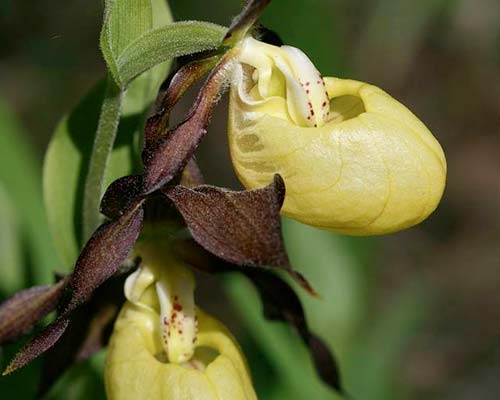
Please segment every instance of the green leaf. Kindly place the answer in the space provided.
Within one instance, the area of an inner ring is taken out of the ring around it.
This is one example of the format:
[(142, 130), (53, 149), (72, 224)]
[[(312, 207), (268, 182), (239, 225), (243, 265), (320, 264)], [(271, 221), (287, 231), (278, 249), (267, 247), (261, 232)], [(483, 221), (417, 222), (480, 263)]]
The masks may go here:
[[(83, 225), (83, 198), (85, 178), (88, 174), (88, 168), (105, 92), (105, 82), (100, 82), (80, 103), (69, 116), (64, 118), (58, 126), (47, 151), (44, 170), (44, 190), (50, 227), (56, 243), (57, 249), (65, 263), (73, 265), (84, 242)], [(154, 99), (170, 65), (168, 61), (158, 65), (140, 76), (129, 85), (122, 103), (120, 122), (110, 161), (105, 165), (105, 169), (99, 172), (103, 188), (117, 178), (137, 171), (139, 167), (139, 139), (145, 119), (145, 112)], [(154, 23), (163, 23), (170, 19), (170, 14), (163, 0), (155, 0), (153, 9), (156, 10)], [(97, 215), (97, 201), (94, 206), (95, 215)], [(95, 198), (100, 200), (100, 192)]]
[(101, 82), (84, 98), (72, 112), (59, 123), (51, 140), (45, 157), (44, 170), (44, 194), (49, 224), (59, 256), (68, 267), (74, 265), (77, 256), (81, 245), (82, 209), (83, 183), (87, 173), (87, 166), (92, 148), (93, 138), (97, 125), (100, 108), (104, 92), (104, 83)]
[[(86, 177), (83, 199), (83, 240), (88, 239), (101, 221), (99, 209), (100, 200), (104, 191), (106, 178), (117, 178), (114, 174), (107, 170), (111, 153), (116, 137), (118, 123), (121, 115), (126, 116), (136, 113), (141, 115), (154, 97), (169, 67), (164, 61), (142, 76), (128, 91), (127, 101), (122, 105), (124, 91), (129, 82), (122, 86), (118, 86), (110, 73), (108, 76), (107, 87), (102, 106)], [(105, 38), (105, 53), (110, 51), (113, 61), (128, 43), (159, 24), (171, 21), (171, 16), (167, 5), (161, 0), (131, 2), (127, 0), (118, 0), (107, 4), (105, 24), (102, 31)], [(154, 7), (157, 16), (153, 18), (152, 12)]]
[(136, 76), (163, 61), (180, 56), (218, 48), (226, 31), (226, 28), (218, 25), (206, 22), (190, 21), (184, 21), (175, 23), (147, 32), (130, 44), (121, 54), (116, 62), (117, 73), (120, 82), (124, 85)]
[[(89, 93), (72, 112), (61, 121), (56, 130), (47, 150), (44, 167), (44, 193), (50, 229), (54, 238), (57, 250), (66, 265), (73, 266), (84, 241), (82, 229), (83, 225), (83, 193), (96, 130), (105, 90), (105, 84), (102, 80)], [(139, 170), (138, 161), (139, 154), (137, 137), (141, 130), (144, 122), (144, 111), (151, 100), (147, 101), (143, 98), (141, 107), (138, 103), (141, 99), (136, 97), (128, 102), (134, 105), (120, 120), (117, 137), (106, 172), (104, 182), (105, 186), (120, 176), (131, 174)], [(125, 97), (126, 104), (128, 96), (128, 92)]]
[(107, 65), (118, 84), (120, 82), (116, 73), (116, 61), (123, 50), (127, 46), (135, 39), (153, 27), (152, 5), (150, 0), (107, 0), (105, 3), (104, 21), (101, 33), (101, 49)]
[(102, 51), (110, 72), (119, 87), (124, 88), (136, 77), (145, 71), (163, 62), (178, 56), (218, 48), (227, 29), (218, 25), (205, 22), (187, 21), (171, 24), (171, 15), (165, 0), (108, 0), (106, 3), (104, 21), (100, 41)]
[(432, 293), (420, 283), (412, 283), (399, 290), (399, 292), (393, 295), (393, 299), (370, 321), (369, 328), (360, 334), (348, 367), (348, 376), (352, 389), (351, 393), (355, 399), (369, 398), (371, 400), (392, 400), (410, 398), (407, 392), (411, 389), (402, 381), (400, 371), (405, 358), (405, 354), (412, 340), (422, 329), (429, 315), (430, 304), (432, 300)]
[[(32, 262), (33, 268), (30, 272), (34, 282), (22, 282), (26, 284), (30, 283), (39, 284), (52, 282), (54, 269), (59, 267), (54, 249), (49, 234), (45, 217), (42, 198), (40, 168), (33, 151), (25, 140), (26, 136), (8, 108), (0, 98), (0, 182), (8, 194), (9, 200), (19, 219), (21, 233), (28, 247), (29, 258)], [(4, 268), (15, 268), (14, 264)], [(14, 235), (11, 231), (8, 235)]]

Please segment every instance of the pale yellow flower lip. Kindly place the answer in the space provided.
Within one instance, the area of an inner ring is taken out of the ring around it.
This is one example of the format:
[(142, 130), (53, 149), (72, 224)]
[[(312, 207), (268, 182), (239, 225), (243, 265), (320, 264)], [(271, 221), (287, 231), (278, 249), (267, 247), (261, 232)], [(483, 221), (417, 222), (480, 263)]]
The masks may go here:
[(246, 362), (238, 345), (230, 333), (221, 323), (197, 308), (199, 327), (195, 356), (188, 362), (180, 365), (167, 363), (162, 359), (163, 349), (158, 340), (158, 314), (152, 311), (148, 311), (127, 301), (115, 325), (107, 355), (105, 374), (105, 382), (107, 397), (111, 400), (133, 400), (145, 398), (163, 400), (252, 400), (256, 399)]
[[(446, 160), (441, 146), (423, 123), (403, 105), (380, 89), (370, 84), (347, 79), (323, 78), (330, 108), (327, 120), (322, 126), (314, 127), (298, 124), (287, 99), (288, 91), (282, 87), (288, 83), (281, 76), (279, 67), (267, 72), (265, 85), (271, 89), (267, 98), (259, 88), (259, 78), (247, 55), (235, 72), (230, 97), (228, 128), (229, 145), (234, 168), (241, 182), (248, 189), (261, 187), (271, 182), (276, 172), (283, 177), (286, 187), (286, 195), (282, 213), (299, 221), (319, 228), (352, 235), (373, 235), (393, 232), (413, 226), (427, 218), (436, 208), (444, 192), (446, 177)], [(282, 51), (276, 48), (277, 58)]]

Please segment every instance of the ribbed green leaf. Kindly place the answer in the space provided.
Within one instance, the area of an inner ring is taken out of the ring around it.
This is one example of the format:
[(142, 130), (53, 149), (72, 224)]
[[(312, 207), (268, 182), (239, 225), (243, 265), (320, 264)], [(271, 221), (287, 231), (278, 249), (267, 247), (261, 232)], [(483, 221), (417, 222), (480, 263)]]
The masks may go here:
[(116, 73), (116, 61), (123, 50), (126, 47), (134, 40), (153, 27), (152, 5), (150, 0), (107, 0), (105, 3), (105, 12), (104, 21), (101, 33), (101, 50), (111, 72), (118, 84), (120, 82)]
[(163, 62), (178, 56), (198, 52), (215, 48), (219, 46), (227, 29), (211, 23), (192, 21), (187, 21), (171, 24), (171, 16), (165, 1), (161, 0), (106, 0), (104, 23), (100, 39), (102, 51), (110, 72), (119, 87), (126, 88), (132, 79), (151, 68)]
[(166, 60), (183, 55), (190, 54), (217, 48), (220, 44), (227, 28), (212, 23), (193, 21), (184, 21), (171, 24), (148, 32), (138, 38), (133, 42), (122, 52), (117, 60), (116, 65), (120, 83), (125, 84), (138, 75), (152, 67)]

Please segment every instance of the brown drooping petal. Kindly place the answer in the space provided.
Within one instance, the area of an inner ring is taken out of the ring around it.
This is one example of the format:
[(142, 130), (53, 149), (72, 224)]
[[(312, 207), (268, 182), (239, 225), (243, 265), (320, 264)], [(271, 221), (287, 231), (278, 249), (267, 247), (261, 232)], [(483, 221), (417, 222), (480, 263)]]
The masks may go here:
[(280, 176), (276, 175), (273, 183), (264, 188), (250, 191), (232, 191), (211, 186), (201, 186), (191, 189), (180, 186), (166, 188), (162, 191), (175, 205), (183, 217), (194, 239), (205, 249), (225, 261), (241, 266), (278, 267), (287, 271), (304, 287), (313, 294), (312, 288), (302, 276), (291, 268), (281, 233), (280, 210), (283, 202), (285, 190), (284, 183)]
[(168, 126), (170, 112), (187, 90), (213, 68), (220, 57), (214, 56), (209, 58), (193, 61), (180, 67), (178, 71), (171, 78), (167, 91), (157, 106), (158, 110), (147, 120), (144, 135), (144, 151), (143, 158), (147, 158), (153, 144), (160, 138), (166, 134)]
[(115, 220), (119, 218), (136, 203), (142, 199), (143, 187), (143, 177), (140, 175), (133, 175), (120, 178), (114, 181), (107, 189), (101, 201), (100, 210), (102, 214), (113, 220)]
[(289, 284), (275, 274), (269, 271), (259, 270), (247, 270), (242, 271), (255, 285), (260, 295), (263, 305), (264, 314), (267, 319), (287, 322), (296, 329), (303, 341), (308, 347), (316, 369), (323, 381), (336, 390), (343, 394), (343, 389), (341, 383), (337, 364), (334, 357), (324, 342), (309, 330), (301, 303), (298, 297)]
[(224, 87), (229, 78), (228, 69), (234, 55), (230, 50), (212, 71), (198, 95), (193, 106), (190, 111), (186, 120), (154, 142), (143, 155), (145, 174), (145, 194), (152, 193), (172, 180), (186, 165), (191, 158), (198, 145), (205, 135), (213, 110), (220, 97)]
[(0, 305), (0, 345), (15, 340), (24, 334), (28, 333), (41, 319), (56, 308), (67, 284), (67, 280), (63, 279), (53, 285), (37, 286), (24, 290), (20, 291)]
[(223, 41), (224, 44), (229, 45), (234, 44), (245, 37), (247, 33), (257, 21), (260, 16), (272, 0), (249, 0), (241, 12), (233, 21), (227, 32)]
[(67, 327), (69, 322), (68, 318), (61, 317), (57, 319), (38, 334), (19, 351), (3, 373), (3, 375), (7, 375), (28, 364), (53, 346), (59, 339)]
[(109, 280), (94, 292), (90, 301), (79, 308), (71, 315), (71, 320), (68, 327), (58, 342), (48, 351), (44, 354), (43, 361), (42, 375), (39, 387), (38, 398), (42, 397), (65, 371), (73, 364), (84, 360), (107, 345), (114, 322), (125, 299), (123, 292), (124, 277)]
[(73, 310), (79, 305), (87, 301), (91, 295), (99, 286), (116, 273), (126, 258), (137, 239), (142, 228), (144, 213), (141, 204), (137, 204), (121, 216), (118, 220), (105, 223), (96, 230), (83, 249), (77, 261), (70, 285), (72, 292), (72, 297), (64, 313), (65, 315)]

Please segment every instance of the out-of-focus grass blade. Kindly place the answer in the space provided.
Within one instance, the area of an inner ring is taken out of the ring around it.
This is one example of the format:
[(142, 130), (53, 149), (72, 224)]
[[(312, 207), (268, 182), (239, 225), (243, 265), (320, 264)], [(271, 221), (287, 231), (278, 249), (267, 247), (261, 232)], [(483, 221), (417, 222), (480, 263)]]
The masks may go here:
[(54, 269), (59, 267), (46, 222), (42, 198), (40, 168), (31, 147), (26, 141), (26, 136), (21, 130), (12, 113), (0, 98), (0, 181), (12, 204), (18, 217), (22, 234), (26, 241), (28, 254), (32, 267), (29, 273), (33, 279), (33, 282), (23, 282), (23, 284), (32, 283), (36, 284), (52, 282)]
[(298, 47), (306, 53), (324, 76), (337, 76), (344, 69), (343, 60), (340, 56), (341, 52), (342, 36), (339, 29), (341, 25), (336, 13), (337, 6), (334, 1), (316, 0), (288, 0), (286, 1), (276, 1), (272, 2), (262, 17), (261, 22), (267, 27), (277, 32), (286, 44)]
[[(234, 301), (237, 308), (240, 313), (246, 329), (250, 332), (265, 356), (271, 363), (274, 375), (278, 378), (264, 384), (256, 382), (261, 391), (258, 395), (263, 398), (271, 400), (287, 399), (292, 400), (314, 399), (331, 400), (339, 400), (340, 398), (320, 380), (315, 371), (309, 354), (299, 337), (290, 327), (283, 323), (273, 322), (264, 319), (259, 298), (255, 289), (251, 283), (241, 276), (233, 275), (228, 277), (225, 283), (229, 294)], [(253, 366), (259, 369), (259, 364)]]
[(0, 302), (3, 296), (4, 296), (22, 288), (25, 282), (25, 265), (23, 265), (21, 236), (18, 213), (9, 197), (5, 187), (0, 183)]
[(44, 400), (86, 400), (90, 399), (95, 400), (106, 400), (103, 378), (104, 371), (105, 351), (101, 351), (82, 363), (74, 365), (71, 369), (69, 369), (44, 398)]
[(352, 341), (366, 312), (369, 280), (371, 272), (367, 267), (368, 259), (373, 251), (372, 241), (361, 238), (353, 238), (337, 235), (308, 226), (289, 219), (283, 219), (283, 232), (288, 252), (294, 267), (305, 275), (319, 294), (320, 298), (314, 298), (299, 290), (298, 292), (303, 303), (311, 328), (326, 340), (326, 341), (342, 359), (349, 349)]
[(407, 398), (411, 390), (402, 386), (399, 380), (403, 357), (411, 340), (425, 321), (429, 303), (429, 291), (415, 285), (415, 286), (403, 288), (385, 308), (373, 319), (372, 324), (367, 324), (370, 328), (363, 331), (359, 337), (347, 369), (349, 382), (354, 398), (376, 400), (401, 400)]
[[(370, 12), (355, 55), (358, 70), (365, 71), (362, 64), (369, 63), (369, 70), (375, 69), (380, 74), (390, 72), (391, 83), (396, 83), (405, 79), (405, 75), (413, 63), (421, 42), (426, 39), (425, 35), (429, 26), (451, 4), (456, 0), (422, 0), (418, 1), (408, 0), (378, 0), (371, 3), (372, 11)], [(378, 63), (378, 68), (383, 68), (382, 72), (377, 70), (377, 63), (372, 62), (383, 54), (383, 62)]]

